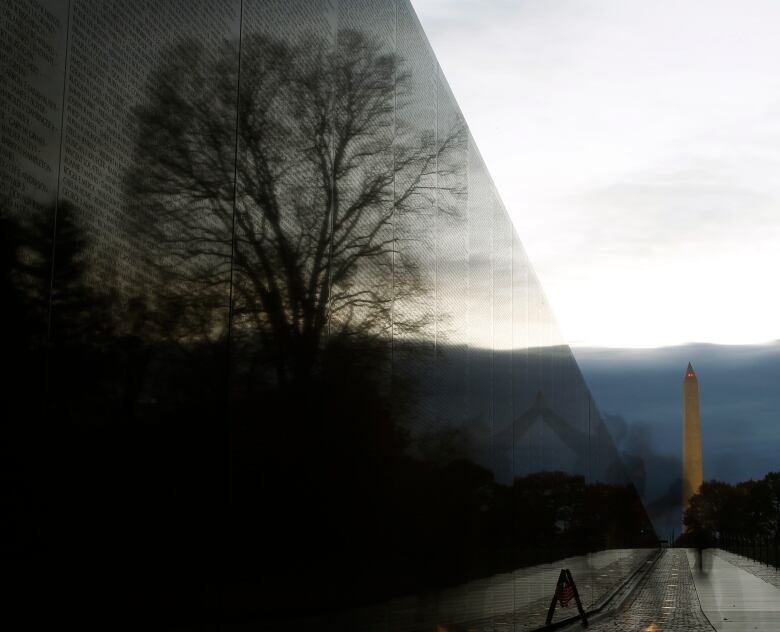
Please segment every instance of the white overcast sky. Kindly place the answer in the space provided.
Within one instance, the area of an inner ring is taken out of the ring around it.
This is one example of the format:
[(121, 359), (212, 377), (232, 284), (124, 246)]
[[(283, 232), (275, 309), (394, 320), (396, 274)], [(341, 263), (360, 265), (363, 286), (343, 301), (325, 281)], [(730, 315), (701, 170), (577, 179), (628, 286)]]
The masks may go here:
[(780, 338), (780, 1), (661, 0), (412, 0), (427, 34), (567, 338), (574, 345), (648, 347), (699, 341), (728, 344), (761, 343)]

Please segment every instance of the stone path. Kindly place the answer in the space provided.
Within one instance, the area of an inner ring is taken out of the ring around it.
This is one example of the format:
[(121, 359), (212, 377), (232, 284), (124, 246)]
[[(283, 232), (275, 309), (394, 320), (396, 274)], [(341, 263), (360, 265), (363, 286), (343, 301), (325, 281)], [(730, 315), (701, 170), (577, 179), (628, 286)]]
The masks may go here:
[[(720, 632), (780, 632), (780, 571), (752, 560), (717, 549), (706, 550), (700, 566), (696, 551), (691, 549), (671, 549), (665, 551), (650, 573), (641, 579), (636, 588), (615, 612), (608, 612), (593, 618), (589, 630), (596, 632)], [(572, 630), (581, 629), (579, 624), (566, 629)]]
[[(339, 629), (366, 632), (428, 632), (436, 629), (451, 632), (523, 632), (543, 626), (561, 568), (570, 568), (586, 608), (609, 595), (640, 567), (655, 553), (656, 549), (615, 549), (561, 560), (554, 563), (524, 568), (473, 581), (429, 595), (396, 599), (380, 607), (371, 607), (351, 611)], [(557, 609), (555, 621), (572, 616), (576, 609)], [(316, 628), (316, 625), (300, 625), (299, 629)]]
[(714, 549), (715, 554), (730, 563), (756, 576), (780, 589), (780, 569), (762, 564), (750, 558), (739, 555), (720, 549)]
[[(687, 550), (687, 557), (702, 609), (716, 630), (727, 632), (780, 632), (780, 589), (757, 575), (759, 564), (716, 549), (711, 551), (705, 551), (702, 571), (699, 568), (695, 551)], [(745, 569), (751, 568), (754, 572)]]
[[(589, 608), (600, 599), (610, 594), (654, 552), (649, 549), (617, 549), (561, 560), (553, 564), (517, 570), (513, 573), (490, 578), (491, 590), (481, 594), (468, 584), (460, 596), (456, 589), (440, 602), (437, 616), (439, 628), (451, 632), (521, 632), (538, 628), (544, 624), (561, 568), (569, 568), (576, 582), (584, 607)], [(569, 618), (577, 611), (573, 606), (567, 609), (556, 609), (554, 620)]]
[[(382, 606), (355, 610), (327, 623), (340, 625), (323, 626), (321, 620), (302, 620), (281, 630), (328, 629), (351, 632), (527, 632), (543, 625), (560, 568), (571, 569), (587, 607), (610, 594), (628, 577), (655, 555), (655, 550), (626, 549), (602, 552), (515, 571), (475, 581), (431, 595), (398, 599)], [(590, 618), (589, 632), (780, 632), (780, 572), (752, 560), (717, 549), (707, 551), (700, 571), (695, 550), (665, 549), (647, 573), (639, 575), (618, 591), (605, 611)], [(576, 609), (556, 609), (555, 621), (571, 617)], [(584, 630), (578, 622), (561, 629), (570, 632)]]
[[(664, 551), (650, 573), (645, 575), (631, 594), (623, 603), (618, 612), (606, 613), (592, 620), (588, 630), (594, 632), (712, 632), (713, 628), (701, 610), (687, 556), (686, 551), (682, 549), (669, 549)], [(578, 624), (566, 629), (571, 630), (582, 629)]]

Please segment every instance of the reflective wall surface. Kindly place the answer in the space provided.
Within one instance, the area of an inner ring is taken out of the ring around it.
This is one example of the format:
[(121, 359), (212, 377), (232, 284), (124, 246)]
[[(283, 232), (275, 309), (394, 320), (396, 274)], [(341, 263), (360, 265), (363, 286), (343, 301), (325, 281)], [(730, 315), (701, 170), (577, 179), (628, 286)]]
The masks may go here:
[[(486, 628), (499, 617), (518, 631), (542, 624), (550, 596), (533, 592), (542, 565), (576, 557), (589, 571), (636, 559), (631, 549), (655, 544), (655, 536), (573, 358), (408, 0), (4, 0), (0, 6), (0, 135), (0, 206), (5, 377), (2, 402), (3, 554), (17, 604), (40, 613), (42, 603), (62, 614), (200, 622), (248, 622), (262, 629), (432, 630), (434, 626)], [(607, 590), (595, 580), (580, 587), (588, 605)]]

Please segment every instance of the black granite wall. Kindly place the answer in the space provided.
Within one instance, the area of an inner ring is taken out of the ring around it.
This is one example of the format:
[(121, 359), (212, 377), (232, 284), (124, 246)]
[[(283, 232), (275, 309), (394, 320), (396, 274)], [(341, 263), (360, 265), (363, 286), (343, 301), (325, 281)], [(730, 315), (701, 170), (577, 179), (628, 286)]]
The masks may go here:
[(414, 595), (420, 621), (436, 610), (436, 591), (572, 555), (651, 544), (655, 537), (443, 75), (408, 0), (127, 0), (5, 0), (0, 7), (0, 183), (3, 325), (2, 545), (14, 601), (28, 613), (188, 622), (249, 621), (263, 629), (311, 616), (315, 628), (349, 629), (349, 612), (364, 605), (362, 629), (395, 629), (392, 598)]

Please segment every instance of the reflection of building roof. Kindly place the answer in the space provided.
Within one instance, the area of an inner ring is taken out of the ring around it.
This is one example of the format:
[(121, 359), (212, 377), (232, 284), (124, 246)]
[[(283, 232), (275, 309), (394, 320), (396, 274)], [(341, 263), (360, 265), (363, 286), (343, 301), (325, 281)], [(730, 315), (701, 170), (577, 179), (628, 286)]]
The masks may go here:
[(539, 417), (546, 424), (563, 443), (579, 456), (587, 456), (589, 441), (589, 435), (573, 427), (570, 423), (550, 409), (546, 404), (542, 392), (538, 391), (534, 402), (530, 408), (519, 417), (514, 420), (513, 427), (515, 434), (515, 440), (521, 439)]

